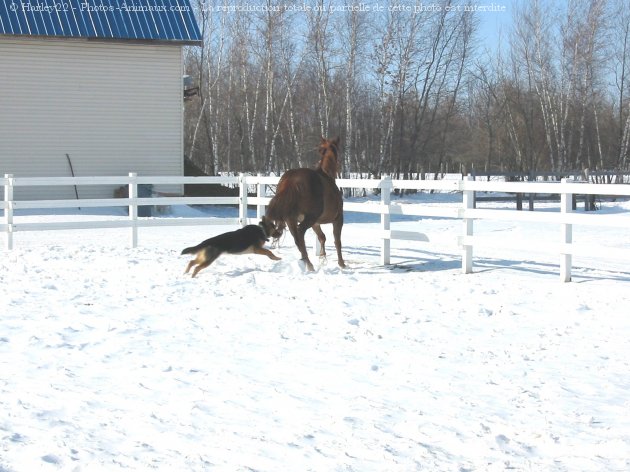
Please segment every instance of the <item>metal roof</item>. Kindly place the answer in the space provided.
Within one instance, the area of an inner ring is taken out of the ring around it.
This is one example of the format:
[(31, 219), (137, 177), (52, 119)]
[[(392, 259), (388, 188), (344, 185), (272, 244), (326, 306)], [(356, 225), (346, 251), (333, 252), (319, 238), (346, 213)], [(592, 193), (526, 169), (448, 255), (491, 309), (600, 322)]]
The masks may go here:
[(8, 35), (42, 37), (84, 38), (97, 39), (174, 42), (186, 44), (198, 44), (202, 39), (192, 8), (188, 0), (0, 0), (0, 35)]

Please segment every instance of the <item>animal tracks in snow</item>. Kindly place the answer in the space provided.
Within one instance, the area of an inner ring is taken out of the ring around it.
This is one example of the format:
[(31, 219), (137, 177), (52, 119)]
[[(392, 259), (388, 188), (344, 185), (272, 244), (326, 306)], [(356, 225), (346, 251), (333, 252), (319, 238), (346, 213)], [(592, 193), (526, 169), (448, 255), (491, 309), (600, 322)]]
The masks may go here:
[(412, 246), (396, 247), (395, 267), (379, 266), (377, 243), (349, 225), (343, 228), (348, 267), (340, 270), (333, 255), (312, 273), (303, 271), (294, 246), (286, 244), (277, 251), (283, 259), (276, 262), (255, 256), (223, 257), (193, 280), (182, 275), (187, 260), (174, 249), (205, 237), (208, 229), (158, 229), (142, 238), (147, 246), (135, 249), (95, 242), (70, 240), (68, 247), (51, 244), (38, 251), (19, 247), (0, 263), (0, 411), (0, 470), (194, 470), (358, 470), (362, 471), (459, 470), (624, 470), (629, 469), (630, 425), (626, 419), (630, 320), (618, 307), (627, 297), (627, 280), (593, 277), (579, 284), (558, 284), (556, 274), (529, 270), (529, 263), (495, 266), (485, 259), (481, 271), (462, 276), (456, 254)]

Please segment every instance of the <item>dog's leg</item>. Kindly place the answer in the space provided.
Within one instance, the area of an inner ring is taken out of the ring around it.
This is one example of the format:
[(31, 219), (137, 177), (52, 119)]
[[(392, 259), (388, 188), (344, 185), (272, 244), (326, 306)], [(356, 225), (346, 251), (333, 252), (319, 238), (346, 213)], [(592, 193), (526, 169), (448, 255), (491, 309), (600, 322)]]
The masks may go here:
[(263, 247), (254, 247), (254, 253), (260, 255), (265, 255), (271, 259), (274, 260), (281, 260), (281, 258), (275, 255), (269, 250)]
[(196, 265), (201, 264), (205, 261), (205, 251), (203, 250), (201, 251), (200, 251), (195, 254), (195, 258), (191, 260), (188, 264), (184, 274), (188, 274), (188, 273), (192, 267)]
[(326, 253), (325, 248), (326, 237), (322, 230), (321, 229), (320, 225), (316, 223), (312, 227), (313, 230), (316, 234), (320, 244), (320, 257), (326, 257)]
[(192, 274), (192, 279), (203, 269), (210, 265), (220, 256), (222, 252), (213, 247), (209, 247), (204, 250), (199, 254), (203, 254), (202, 259), (199, 264), (194, 270)]
[(198, 273), (203, 269), (209, 266), (210, 264), (211, 263), (207, 261), (203, 263), (196, 266), (192, 274), (192, 278), (195, 278)]
[(193, 266), (197, 264), (196, 259), (194, 259), (189, 262), (185, 271), (184, 274), (188, 274), (188, 273)]

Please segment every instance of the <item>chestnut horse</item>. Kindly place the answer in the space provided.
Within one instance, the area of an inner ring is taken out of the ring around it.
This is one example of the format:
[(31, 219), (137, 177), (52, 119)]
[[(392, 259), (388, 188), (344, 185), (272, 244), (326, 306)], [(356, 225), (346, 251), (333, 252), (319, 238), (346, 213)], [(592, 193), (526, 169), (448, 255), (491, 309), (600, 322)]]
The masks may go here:
[(341, 234), (343, 223), (343, 202), (342, 195), (335, 182), (338, 169), (338, 152), (339, 138), (328, 140), (322, 137), (319, 147), (320, 160), (315, 169), (305, 168), (291, 169), (284, 173), (279, 182), (274, 196), (267, 207), (266, 216), (276, 224), (278, 237), (287, 225), (291, 233), (308, 270), (313, 271), (313, 266), (308, 256), (304, 239), (305, 232), (312, 227), (319, 240), (321, 248), (320, 256), (326, 256), (324, 245), (326, 238), (320, 227), (321, 224), (333, 223), (334, 240), (338, 257), (338, 263), (341, 268), (346, 267), (341, 252)]

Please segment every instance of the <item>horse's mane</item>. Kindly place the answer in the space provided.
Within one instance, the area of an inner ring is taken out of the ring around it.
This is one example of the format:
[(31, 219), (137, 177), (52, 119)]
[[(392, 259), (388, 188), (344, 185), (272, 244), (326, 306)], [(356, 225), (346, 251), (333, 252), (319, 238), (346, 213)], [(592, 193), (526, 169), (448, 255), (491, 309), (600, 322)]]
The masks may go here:
[(319, 147), (319, 153), (321, 154), (321, 158), (316, 167), (316, 170), (320, 170), (334, 180), (336, 179), (338, 171), (338, 144), (339, 138), (335, 138), (334, 140), (326, 140), (323, 137)]

